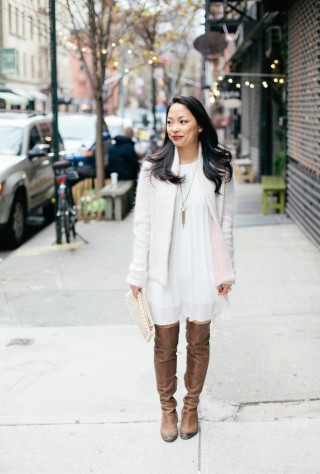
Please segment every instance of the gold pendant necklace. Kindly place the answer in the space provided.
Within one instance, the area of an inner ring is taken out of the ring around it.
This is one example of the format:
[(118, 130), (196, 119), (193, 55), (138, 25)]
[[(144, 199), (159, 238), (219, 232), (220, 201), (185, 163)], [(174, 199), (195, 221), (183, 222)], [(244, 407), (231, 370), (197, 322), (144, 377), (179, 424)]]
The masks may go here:
[(199, 159), (198, 157), (197, 161), (189, 189), (185, 198), (183, 197), (182, 186), (180, 183), (181, 199), (182, 199), (181, 210), (181, 215), (182, 225), (184, 228), (186, 221), (186, 212), (187, 208), (186, 203), (195, 177), (198, 165)]

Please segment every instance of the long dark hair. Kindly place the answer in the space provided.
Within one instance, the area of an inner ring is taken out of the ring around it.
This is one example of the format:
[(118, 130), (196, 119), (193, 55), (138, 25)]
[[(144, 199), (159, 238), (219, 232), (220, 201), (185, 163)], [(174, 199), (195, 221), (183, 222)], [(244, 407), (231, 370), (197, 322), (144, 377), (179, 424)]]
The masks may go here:
[[(202, 147), (203, 161), (203, 171), (206, 177), (215, 183), (216, 188), (215, 192), (218, 194), (223, 180), (230, 181), (232, 177), (232, 168), (231, 163), (232, 157), (230, 152), (219, 145), (217, 133), (210, 118), (201, 102), (191, 96), (174, 96), (170, 102), (167, 109), (166, 120), (170, 109), (173, 104), (178, 103), (184, 105), (192, 114), (196, 120), (198, 125), (203, 129), (199, 136), (199, 139)], [(171, 170), (174, 157), (175, 146), (170, 139), (166, 129), (163, 147), (156, 153), (148, 157), (146, 160), (152, 163), (151, 170), (151, 175), (160, 180), (178, 184), (184, 181), (184, 177), (177, 176)]]

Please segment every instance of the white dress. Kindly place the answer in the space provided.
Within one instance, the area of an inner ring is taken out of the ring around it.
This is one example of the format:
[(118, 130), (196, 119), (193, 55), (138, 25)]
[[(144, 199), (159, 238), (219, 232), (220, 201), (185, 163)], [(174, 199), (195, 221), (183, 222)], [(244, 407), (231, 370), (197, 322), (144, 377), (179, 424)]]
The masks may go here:
[[(181, 206), (182, 202), (180, 184), (177, 189), (172, 237), (169, 259), (169, 273), (168, 286), (164, 286), (157, 281), (149, 279), (147, 284), (146, 295), (155, 324), (164, 325), (174, 323), (182, 318), (199, 321), (205, 321), (210, 320), (224, 308), (228, 305), (227, 297), (218, 295), (214, 282), (214, 274), (211, 239), (212, 219), (206, 200), (198, 180), (200, 176), (196, 173), (186, 204), (186, 217), (185, 226), (182, 225), (181, 212)], [(182, 191), (185, 200), (198, 162), (187, 164), (180, 164), (180, 176), (186, 175), (186, 179), (182, 185)]]

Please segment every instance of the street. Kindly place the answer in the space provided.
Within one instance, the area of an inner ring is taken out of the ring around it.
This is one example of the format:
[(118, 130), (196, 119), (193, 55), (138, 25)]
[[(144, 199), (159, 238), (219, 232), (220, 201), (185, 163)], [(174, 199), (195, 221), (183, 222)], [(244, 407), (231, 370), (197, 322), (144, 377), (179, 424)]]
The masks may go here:
[[(237, 282), (230, 296), (233, 319), (214, 321), (211, 339), (211, 362), (200, 406), (201, 433), (189, 441), (178, 440), (170, 445), (162, 441), (159, 434), (160, 411), (153, 370), (152, 343), (146, 345), (131, 320), (124, 300), (126, 271), (131, 257), (132, 233), (132, 214), (122, 221), (78, 223), (78, 232), (90, 242), (86, 245), (80, 239), (69, 245), (53, 246), (54, 225), (44, 229), (2, 262), (0, 279), (2, 288), (0, 326), (1, 373), (0, 390), (0, 434), (2, 450), (0, 472), (7, 474), (83, 474), (87, 473), (174, 474), (316, 474), (320, 473), (318, 449), (320, 438), (320, 380), (318, 376), (320, 327), (319, 310), (320, 252), (291, 220), (278, 214), (261, 215), (260, 184), (237, 185), (238, 206), (235, 234)], [(185, 338), (182, 324), (178, 354), (178, 410), (184, 394)]]
[[(26, 242), (46, 227), (47, 224), (44, 222), (44, 218), (40, 215), (34, 215), (29, 217), (28, 217), (27, 221), (25, 237), (24, 241)], [(5, 246), (0, 243), (0, 263), (8, 256), (11, 254), (12, 250), (9, 249)]]
[[(0, 14), (0, 474), (320, 474), (320, 124), (319, 117), (320, 101), (320, 0), (231, 0), (102, 2), (2, 0)], [(157, 280), (147, 288), (150, 306), (160, 325), (177, 309), (189, 305), (186, 316), (207, 323), (202, 327), (187, 324), (188, 349), (184, 317), (173, 329), (156, 328), (156, 345), (144, 342), (125, 301), (129, 280), (134, 290), (146, 284), (147, 278)], [(208, 323), (215, 300), (211, 291), (225, 293), (231, 307)], [(235, 273), (230, 265), (234, 195), (228, 179), (234, 174), (236, 211), (234, 226)], [(177, 373), (178, 432), (172, 394)], [(199, 428), (191, 403), (197, 404), (200, 391)], [(208, 367), (208, 328), (210, 332), (210, 359)], [(212, 288), (209, 277), (222, 285)], [(156, 285), (169, 280), (168, 289)], [(138, 237), (132, 259), (134, 234)], [(159, 393), (164, 414), (162, 426)], [(133, 228), (135, 203), (137, 225)], [(163, 313), (158, 321), (155, 307)]]

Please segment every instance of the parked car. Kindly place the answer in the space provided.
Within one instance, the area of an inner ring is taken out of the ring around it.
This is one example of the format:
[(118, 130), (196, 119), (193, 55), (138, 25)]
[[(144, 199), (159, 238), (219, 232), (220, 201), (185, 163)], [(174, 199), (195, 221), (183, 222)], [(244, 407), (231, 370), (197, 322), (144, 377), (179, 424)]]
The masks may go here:
[(104, 117), (106, 123), (110, 134), (112, 138), (113, 138), (118, 135), (123, 135), (124, 131), (124, 129), (128, 127), (132, 127), (133, 129), (133, 121), (129, 118), (124, 117), (124, 118), (114, 115), (110, 115)]
[[(53, 214), (52, 198), (54, 197), (54, 176), (52, 166), (53, 154), (51, 153), (52, 135), (51, 117), (43, 115), (38, 115), (34, 112), (21, 113), (8, 111), (1, 111), (0, 116), (0, 220), (1, 240), (5, 240), (10, 247), (15, 248), (22, 243), (25, 231), (26, 217), (40, 208), (44, 209), (45, 215)], [(61, 141), (61, 150), (63, 146)]]
[[(96, 176), (96, 127), (97, 119), (95, 114), (64, 114), (60, 113), (58, 116), (59, 131), (63, 139), (65, 150), (65, 159), (69, 160), (74, 168), (78, 171), (80, 178)], [(107, 125), (104, 121), (102, 125), (103, 129), (102, 136), (104, 147), (104, 163), (106, 169), (108, 162), (108, 149), (110, 145), (111, 139)]]

